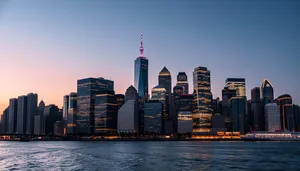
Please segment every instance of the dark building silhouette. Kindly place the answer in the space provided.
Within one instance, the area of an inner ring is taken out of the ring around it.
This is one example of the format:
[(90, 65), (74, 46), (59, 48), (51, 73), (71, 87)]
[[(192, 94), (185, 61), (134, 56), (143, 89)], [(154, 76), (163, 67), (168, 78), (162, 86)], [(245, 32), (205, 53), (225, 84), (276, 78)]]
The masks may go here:
[(95, 100), (94, 107), (94, 134), (96, 135), (111, 134), (115, 134), (117, 131), (117, 122), (118, 106), (114, 92), (115, 91), (108, 90), (104, 90), (95, 95), (94, 100)]
[(35, 132), (39, 132), (39, 134), (44, 134), (45, 132), (44, 113), (45, 104), (43, 100), (41, 100), (38, 107), (38, 116), (40, 116), (40, 121), (38, 125), (41, 127), (37, 128), (35, 126), (34, 130), (35, 128)]
[(264, 106), (261, 101), (257, 101), (255, 102), (251, 102), (251, 113), (250, 117), (251, 123), (251, 129), (253, 129), (253, 131), (264, 131), (265, 129), (265, 119), (264, 110)]
[(231, 98), (234, 97), (238, 96), (237, 95), (237, 93), (236, 89), (229, 89), (228, 87), (224, 87), (224, 89), (222, 91), (222, 115), (226, 117), (227, 118), (231, 117), (230, 116), (229, 109), (230, 106), (230, 102), (229, 104)]
[(34, 132), (34, 118), (37, 114), (38, 116), (38, 110), (37, 106), (38, 102), (38, 95), (33, 93), (29, 93), (28, 95), (27, 93), (27, 109), (26, 126), (26, 133), (29, 134), (33, 134)]
[(171, 75), (169, 71), (165, 66), (160, 72), (158, 77), (158, 81), (159, 85), (165, 88), (166, 89), (166, 93), (169, 95), (171, 95), (171, 91), (172, 91), (171, 87), (172, 87)]
[(122, 94), (116, 94), (115, 96), (118, 109), (122, 108), (121, 107), (125, 102), (125, 96)]
[(69, 95), (65, 95), (63, 98), (63, 123), (65, 127), (67, 124), (67, 123), (68, 117), (67, 119), (68, 115), (69, 103), (69, 97), (70, 99)]
[(281, 126), (282, 130), (289, 129), (287, 130), (292, 130), (294, 125), (293, 123), (292, 125), (293, 115), (292, 102), (292, 98), (289, 94), (286, 94), (282, 95), (277, 98), (277, 102), (280, 108), (280, 110)]
[(212, 131), (215, 132), (224, 132), (226, 131), (225, 122), (225, 117), (221, 115), (218, 113), (217, 113), (213, 115), (212, 118)]
[(261, 85), (261, 91), (260, 89), (261, 95), (261, 99), (262, 99), (264, 104), (266, 104), (272, 102), (274, 99), (274, 92), (273, 87), (270, 81), (266, 79), (264, 79)]
[(220, 114), (220, 111), (221, 113), (219, 102), (220, 104), (220, 100), (218, 97), (215, 99), (213, 99), (212, 104), (213, 113), (216, 114), (216, 113)]
[(141, 41), (140, 52), (140, 56), (135, 60), (134, 73), (134, 85), (137, 90), (138, 94), (144, 102), (148, 100), (148, 59), (143, 55), (144, 50), (142, 38), (142, 33), (141, 35)]
[(296, 131), (300, 131), (300, 107), (297, 105), (293, 105), (294, 115), (295, 125), (295, 129)]
[(1, 122), (2, 120), (2, 131), (3, 133), (7, 133), (8, 132), (9, 120), (9, 108), (7, 107), (3, 112), (3, 116)]
[(54, 125), (56, 121), (62, 121), (62, 114), (60, 112), (58, 107), (52, 104), (53, 105), (49, 105), (44, 108), (44, 118), (43, 116), (44, 123), (43, 125), (45, 126), (44, 130), (45, 130), (44, 134), (47, 135), (54, 135)]
[(13, 98), (9, 100), (9, 112), (8, 129), (8, 133), (12, 134), (17, 132), (17, 122), (18, 106), (18, 99), (14, 98)]
[(59, 136), (63, 135), (63, 130), (64, 126), (62, 121), (56, 121), (54, 124), (54, 135)]
[(261, 98), (259, 97), (261, 96), (260, 93), (260, 88), (258, 87), (254, 87), (256, 88), (251, 89), (251, 101), (254, 102), (260, 101)]
[(233, 123), (233, 131), (235, 132), (237, 131), (243, 134), (244, 132), (245, 134), (245, 124), (246, 106), (246, 98), (244, 97), (234, 97), (230, 99), (230, 112)]
[(177, 112), (175, 123), (175, 127), (178, 133), (191, 133), (193, 129), (193, 116), (192, 118), (193, 113), (192, 113), (194, 108), (193, 103), (194, 105), (194, 95), (192, 94), (181, 94), (179, 99), (179, 103), (178, 107)]
[(76, 132), (77, 134), (86, 135), (93, 135), (94, 133), (94, 111), (95, 101), (94, 97), (100, 92), (106, 90), (114, 91), (114, 82), (110, 80), (107, 80), (103, 78), (85, 78), (87, 79), (82, 79), (77, 81), (77, 105), (76, 126)]
[(41, 116), (40, 115), (36, 115), (34, 118), (34, 135), (41, 135)]
[(211, 117), (213, 112), (212, 109), (212, 98), (211, 87), (210, 72), (206, 67), (202, 67), (200, 66), (196, 68), (195, 67), (193, 74), (194, 95), (195, 107), (193, 111), (193, 133), (202, 132), (210, 132), (211, 124)]
[(27, 121), (26, 123), (27, 113), (27, 96), (19, 96), (18, 98), (18, 102), (17, 119), (17, 133), (20, 134), (25, 134), (26, 130), (26, 125)]
[(177, 81), (176, 85), (182, 87), (183, 91), (184, 94), (188, 94), (189, 93), (189, 89), (188, 78), (185, 72), (179, 72), (177, 76)]
[(152, 134), (159, 135), (163, 133), (163, 104), (157, 100), (151, 100), (144, 104), (144, 132), (147, 134)]
[(76, 134), (76, 122), (77, 106), (77, 93), (73, 92), (72, 94), (71, 92), (69, 96), (68, 109), (67, 124), (66, 131), (68, 135), (71, 135)]

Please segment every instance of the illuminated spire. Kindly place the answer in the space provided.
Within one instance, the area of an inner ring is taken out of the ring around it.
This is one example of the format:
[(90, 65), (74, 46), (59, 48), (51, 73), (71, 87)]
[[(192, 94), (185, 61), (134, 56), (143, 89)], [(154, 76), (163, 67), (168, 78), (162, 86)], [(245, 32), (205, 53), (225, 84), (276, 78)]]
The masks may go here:
[(144, 49), (143, 46), (143, 42), (142, 31), (141, 33), (141, 40), (140, 53), (140, 57), (144, 57), (143, 54)]

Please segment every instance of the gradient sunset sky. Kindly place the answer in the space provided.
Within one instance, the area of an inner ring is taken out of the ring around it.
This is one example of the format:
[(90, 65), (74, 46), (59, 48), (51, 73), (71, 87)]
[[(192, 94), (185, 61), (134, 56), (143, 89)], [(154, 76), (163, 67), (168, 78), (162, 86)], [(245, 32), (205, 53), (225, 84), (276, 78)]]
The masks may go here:
[(0, 3), (0, 114), (8, 104), (8, 99), (31, 92), (38, 93), (39, 100), (43, 99), (46, 104), (55, 104), (61, 107), (64, 95), (76, 90), (76, 84), (78, 79), (89, 77), (102, 77), (114, 80), (116, 93), (123, 93), (133, 82), (133, 71), (134, 61), (139, 54), (140, 38), (140, 31), (144, 36), (145, 55), (149, 60), (149, 90), (157, 84), (157, 77), (160, 70), (165, 66), (169, 69), (172, 75), (173, 86), (176, 81), (176, 76), (179, 71), (183, 71), (188, 74), (190, 87), (192, 91), (192, 73), (194, 68), (198, 66), (206, 66), (211, 72), (212, 90), (214, 98), (220, 96), (226, 77), (239, 77), (246, 78), (246, 89), (249, 100), (251, 88), (260, 85), (264, 78), (268, 78), (273, 84), (276, 97), (287, 92), (293, 97), (293, 102), (300, 105), (300, 67), (300, 1), (291, 1), (287, 0), (277, 1), (243, 1), (234, 0), (230, 1), (172, 0), (71, 0), (35, 0), (13, 1), (3, 0)]

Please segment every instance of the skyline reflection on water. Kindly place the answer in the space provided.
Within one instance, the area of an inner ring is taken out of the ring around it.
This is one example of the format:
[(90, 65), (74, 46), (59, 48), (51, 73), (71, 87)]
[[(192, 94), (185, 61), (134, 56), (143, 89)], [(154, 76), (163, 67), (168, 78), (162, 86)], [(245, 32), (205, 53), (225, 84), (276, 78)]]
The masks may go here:
[(61, 141), (51, 142), (42, 141), (40, 142), (0, 142), (0, 170), (90, 170), (173, 170), (269, 170), (300, 170), (299, 162), (300, 148), (300, 142), (199, 142), (185, 142), (181, 141), (163, 142), (100, 142), (65, 142)]

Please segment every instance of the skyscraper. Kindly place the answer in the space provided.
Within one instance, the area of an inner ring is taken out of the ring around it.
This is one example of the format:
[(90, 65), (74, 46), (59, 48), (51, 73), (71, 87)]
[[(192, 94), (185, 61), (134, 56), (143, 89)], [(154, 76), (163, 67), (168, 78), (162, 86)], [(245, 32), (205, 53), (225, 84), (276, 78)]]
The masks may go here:
[(44, 109), (44, 115), (43, 119), (44, 132), (42, 132), (43, 134), (48, 135), (54, 135), (54, 125), (56, 121), (60, 121), (62, 120), (62, 116), (59, 111), (59, 108), (55, 105), (52, 104), (47, 106)]
[[(45, 125), (44, 120), (44, 112), (45, 104), (43, 100), (41, 100), (38, 107), (38, 115), (40, 116), (39, 118), (37, 117), (36, 119), (40, 119), (39, 123), (37, 123), (39, 126), (39, 128), (37, 128), (35, 127), (34, 129), (36, 133), (40, 134), (44, 134), (45, 132), (44, 123)], [(38, 122), (37, 120), (36, 122)]]
[(212, 102), (211, 83), (210, 75), (210, 71), (205, 67), (200, 66), (194, 69), (193, 76), (194, 94), (195, 108), (193, 112), (193, 131), (194, 133), (201, 132), (209, 132), (211, 127), (212, 105), (211, 107)]
[(28, 95), (27, 93), (27, 110), (26, 127), (26, 133), (29, 134), (33, 134), (34, 132), (34, 118), (38, 113), (37, 102), (38, 104), (38, 95), (33, 93), (29, 93)]
[(27, 110), (27, 96), (19, 96), (18, 99), (18, 104), (17, 121), (17, 133), (20, 134), (25, 134), (26, 130), (26, 126)]
[(245, 124), (246, 106), (246, 98), (244, 97), (234, 97), (230, 99), (230, 112), (233, 123), (233, 131), (237, 131), (243, 134), (244, 132), (245, 134)]
[(237, 92), (237, 97), (245, 97), (246, 95), (245, 80), (245, 78), (227, 78), (225, 83), (225, 87), (227, 87), (232, 90), (236, 90)]
[(69, 95), (65, 95), (63, 98), (63, 116), (64, 126), (66, 124), (68, 115), (69, 103)]
[(148, 59), (143, 55), (144, 50), (142, 36), (142, 32), (141, 34), (141, 41), (140, 52), (140, 56), (135, 60), (134, 79), (134, 85), (138, 92), (138, 95), (145, 101), (149, 100), (148, 99)]
[(3, 118), (2, 122), (3, 126), (2, 124), (3, 128), (3, 133), (7, 133), (8, 131), (9, 116), (9, 108), (7, 107), (3, 112)]
[(171, 93), (171, 89), (172, 85), (171, 87), (172, 82), (171, 79), (171, 75), (169, 71), (165, 66), (160, 72), (158, 77), (158, 81), (159, 85), (165, 88), (166, 92), (169, 96), (170, 98)]
[(291, 130), (294, 125), (292, 125), (293, 119), (293, 113), (292, 98), (289, 94), (285, 94), (283, 95), (282, 95), (277, 98), (277, 102), (280, 108), (281, 127), (282, 130), (288, 129)]
[(17, 121), (18, 105), (18, 99), (14, 98), (13, 98), (9, 100), (9, 116), (8, 127), (8, 131), (11, 135), (12, 134), (17, 132)]
[(76, 126), (76, 132), (77, 134), (88, 135), (93, 135), (94, 131), (94, 117), (95, 95), (96, 95), (100, 92), (106, 90), (114, 91), (114, 82), (110, 80), (107, 80), (103, 78), (85, 78), (87, 79), (82, 79), (77, 81), (77, 105)]
[(75, 134), (76, 132), (76, 122), (77, 106), (77, 93), (73, 92), (74, 93), (70, 93), (69, 98), (68, 107), (70, 108), (68, 108), (67, 125), (67, 134)]
[(237, 93), (236, 89), (229, 89), (228, 87), (224, 87), (224, 89), (222, 91), (222, 115), (227, 118), (229, 118), (230, 117), (229, 112), (230, 103), (229, 103), (231, 98), (234, 97), (238, 96), (237, 95)]
[(270, 81), (266, 79), (264, 79), (261, 85), (260, 94), (261, 92), (261, 98), (265, 104), (268, 103), (272, 102), (274, 98), (274, 92), (273, 87)]
[(120, 133), (137, 133), (139, 128), (138, 115), (138, 109), (137, 102), (133, 100), (129, 100), (119, 109), (118, 114), (118, 120), (117, 124), (118, 124), (117, 128), (117, 132)]
[(252, 102), (256, 102), (260, 101), (261, 97), (260, 99), (260, 88), (258, 87), (253, 87), (255, 88), (251, 89), (251, 100)]
[(118, 106), (114, 92), (115, 91), (108, 90), (104, 90), (102, 91), (97, 93), (94, 98), (94, 133), (95, 135), (108, 134), (115, 134), (117, 131), (117, 124)]
[(188, 78), (185, 72), (179, 72), (177, 76), (177, 81), (176, 85), (181, 87), (183, 88), (183, 92), (184, 94), (188, 94), (189, 93), (189, 89)]
[(281, 130), (280, 115), (280, 110), (277, 104), (275, 103), (270, 103), (264, 106), (265, 113), (265, 131), (269, 131), (274, 132), (280, 130)]
[(177, 130), (178, 133), (191, 133), (193, 129), (193, 117), (192, 113), (193, 109), (193, 104), (194, 96), (191, 94), (184, 94), (180, 95), (178, 108), (177, 113), (177, 122), (175, 126)]
[(162, 134), (163, 132), (163, 119), (162, 115), (163, 111), (163, 104), (160, 102), (156, 100), (150, 100), (149, 102), (145, 103), (144, 108), (144, 132), (150, 134)]
[(118, 109), (120, 109), (122, 105), (123, 105), (125, 101), (125, 97), (124, 94), (115, 94), (116, 101)]

